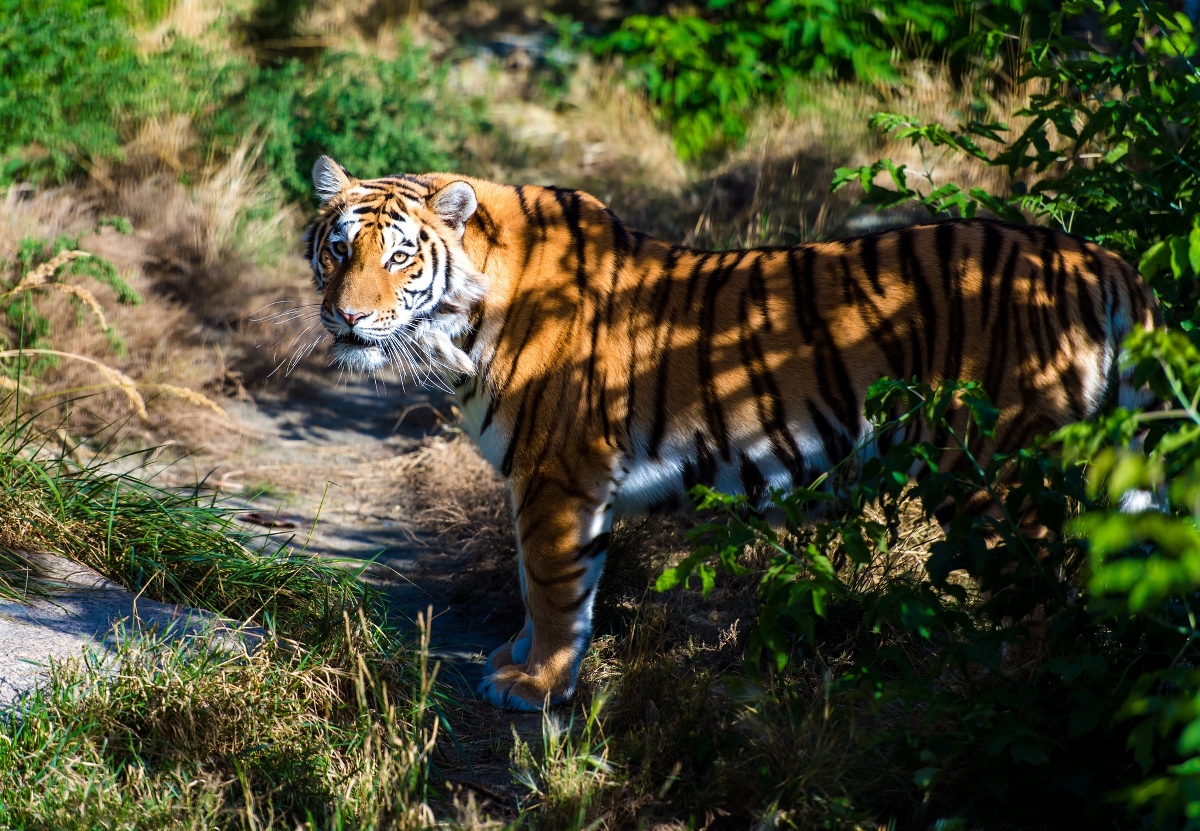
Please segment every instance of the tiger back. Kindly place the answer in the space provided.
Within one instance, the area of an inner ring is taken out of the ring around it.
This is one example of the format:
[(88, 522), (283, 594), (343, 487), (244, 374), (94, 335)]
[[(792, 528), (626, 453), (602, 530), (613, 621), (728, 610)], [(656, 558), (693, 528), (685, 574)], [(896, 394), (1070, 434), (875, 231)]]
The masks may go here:
[(415, 374), (440, 373), (453, 387), (468, 431), (509, 485), (516, 527), (526, 623), (516, 638), (490, 655), (480, 693), (498, 706), (532, 710), (570, 697), (591, 635), (592, 607), (614, 516), (685, 503), (691, 486), (704, 484), (763, 503), (770, 489), (804, 486), (859, 447), (871, 428), (862, 415), (866, 389), (879, 378), (979, 380), (1000, 413), (994, 440), (976, 454), (1015, 450), (1064, 424), (1097, 413), (1107, 400), (1135, 407), (1150, 398), (1117, 369), (1118, 346), (1130, 330), (1160, 323), (1154, 297), (1132, 268), (1110, 252), (1064, 232), (983, 220), (946, 221), (825, 243), (721, 252), (690, 250), (630, 230), (597, 199), (575, 190), (501, 185), (446, 173), (358, 181), (324, 156), (313, 171), (323, 210), (308, 235), (308, 256), (323, 298), (322, 317), (344, 366), (372, 371), (393, 363), (407, 364)]

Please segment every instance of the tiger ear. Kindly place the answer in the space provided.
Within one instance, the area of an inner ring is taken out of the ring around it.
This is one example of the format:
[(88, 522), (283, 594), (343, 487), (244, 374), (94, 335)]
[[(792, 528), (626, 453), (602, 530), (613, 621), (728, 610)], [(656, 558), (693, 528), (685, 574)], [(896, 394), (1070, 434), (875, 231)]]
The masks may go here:
[(461, 241), (465, 230), (465, 224), (475, 212), (478, 206), (476, 194), (471, 185), (464, 181), (456, 181), (447, 185), (430, 197), (429, 204), (441, 219), (456, 230)]
[(312, 173), (315, 190), (323, 205), (352, 184), (354, 180), (343, 167), (327, 155), (322, 155), (315, 162)]

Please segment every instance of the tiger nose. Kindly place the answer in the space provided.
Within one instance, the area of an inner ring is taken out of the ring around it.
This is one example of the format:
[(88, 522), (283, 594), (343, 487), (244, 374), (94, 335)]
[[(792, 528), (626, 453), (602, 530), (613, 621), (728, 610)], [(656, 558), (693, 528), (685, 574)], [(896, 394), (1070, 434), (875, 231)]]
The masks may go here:
[(349, 326), (353, 327), (357, 322), (366, 317), (369, 313), (361, 312), (356, 312), (352, 310), (344, 309), (339, 307), (336, 310), (340, 316), (344, 319)]

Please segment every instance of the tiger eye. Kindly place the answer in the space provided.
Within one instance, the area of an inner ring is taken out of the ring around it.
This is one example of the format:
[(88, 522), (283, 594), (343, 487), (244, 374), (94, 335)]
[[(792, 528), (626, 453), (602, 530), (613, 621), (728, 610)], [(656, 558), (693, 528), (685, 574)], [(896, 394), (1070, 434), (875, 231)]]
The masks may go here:
[(401, 265), (410, 259), (409, 255), (401, 251), (397, 251), (392, 255), (391, 260), (394, 265)]
[(344, 241), (336, 241), (331, 244), (331, 249), (337, 256), (342, 257), (347, 253), (348, 247)]

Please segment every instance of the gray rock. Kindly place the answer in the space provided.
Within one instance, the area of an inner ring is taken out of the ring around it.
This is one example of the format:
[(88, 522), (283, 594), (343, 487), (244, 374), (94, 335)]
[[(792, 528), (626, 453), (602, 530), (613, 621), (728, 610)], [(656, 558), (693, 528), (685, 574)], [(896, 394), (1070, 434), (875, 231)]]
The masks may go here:
[(21, 602), (0, 600), (0, 706), (9, 706), (34, 689), (47, 675), (50, 662), (80, 657), (87, 651), (111, 655), (122, 639), (152, 633), (166, 642), (201, 639), (239, 650), (253, 650), (266, 634), (260, 627), (247, 626), (192, 607), (161, 603), (135, 595), (91, 569), (68, 560), (48, 554), (22, 554), (47, 575), (52, 596)]

